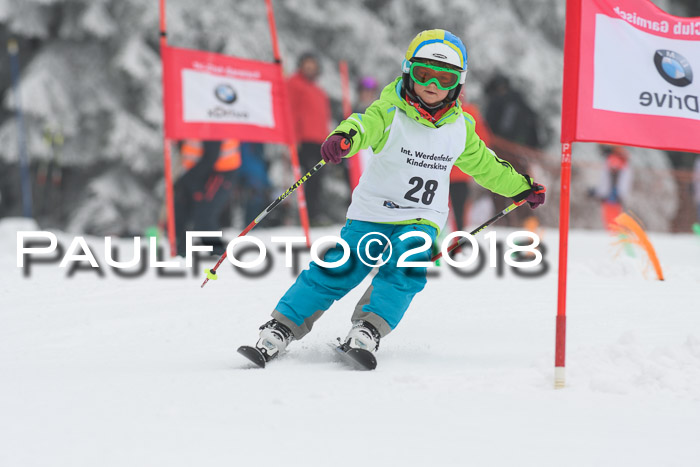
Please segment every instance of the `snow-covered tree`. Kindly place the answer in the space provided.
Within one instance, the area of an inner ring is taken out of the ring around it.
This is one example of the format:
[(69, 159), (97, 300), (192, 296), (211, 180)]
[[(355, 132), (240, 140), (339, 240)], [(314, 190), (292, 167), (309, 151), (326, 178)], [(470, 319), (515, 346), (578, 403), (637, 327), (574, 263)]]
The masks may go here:
[[(75, 192), (66, 208), (72, 215), (70, 224), (74, 229), (88, 228), (82, 209), (93, 213), (101, 200), (111, 212), (141, 211), (141, 215), (122, 222), (123, 231), (141, 228), (157, 220), (159, 199), (153, 188), (162, 176), (162, 96), (159, 51), (159, 13), (157, 0), (0, 0), (0, 37), (19, 39), (21, 71), (21, 100), (26, 123), (29, 158), (36, 164), (56, 157), (44, 137), (47, 128), (64, 136), (60, 164), (90, 175), (69, 188)], [(337, 61), (348, 61), (353, 79), (369, 74), (386, 83), (397, 75), (406, 45), (419, 30), (443, 27), (464, 38), (469, 55), (468, 95), (475, 103), (484, 104), (483, 85), (495, 71), (507, 73), (545, 120), (553, 134), (551, 152), (556, 153), (560, 115), (565, 3), (561, 0), (356, 0), (276, 0), (274, 4), (281, 51), (288, 74), (294, 71), (297, 57), (307, 50), (317, 52), (324, 70), (320, 83), (335, 101), (341, 100)], [(273, 59), (264, 0), (211, 0), (205, 3), (188, 0), (167, 0), (168, 41), (174, 46), (201, 49), (266, 61)], [(0, 78), (3, 111), (0, 115), (0, 160), (10, 164), (18, 160), (17, 128), (12, 117), (15, 102), (8, 73)], [(116, 205), (117, 195), (107, 195), (109, 187), (137, 189), (148, 202), (131, 197)], [(659, 5), (681, 15), (695, 4), (684, 0), (659, 0)], [(116, 175), (130, 179), (121, 184), (112, 182)], [(662, 166), (660, 153), (655, 153), (649, 156)]]

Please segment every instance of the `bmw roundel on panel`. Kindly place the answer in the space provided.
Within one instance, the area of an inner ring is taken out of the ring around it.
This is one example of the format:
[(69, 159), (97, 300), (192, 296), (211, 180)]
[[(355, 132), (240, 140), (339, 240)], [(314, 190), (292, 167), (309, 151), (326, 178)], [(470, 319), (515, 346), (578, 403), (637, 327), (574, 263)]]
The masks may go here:
[(232, 104), (236, 100), (237, 96), (235, 91), (230, 85), (226, 84), (219, 84), (215, 89), (215, 94), (218, 100), (226, 104)]
[(657, 70), (666, 81), (676, 86), (683, 87), (692, 83), (693, 74), (689, 62), (681, 55), (676, 52), (668, 50), (657, 50), (654, 55), (654, 61)]

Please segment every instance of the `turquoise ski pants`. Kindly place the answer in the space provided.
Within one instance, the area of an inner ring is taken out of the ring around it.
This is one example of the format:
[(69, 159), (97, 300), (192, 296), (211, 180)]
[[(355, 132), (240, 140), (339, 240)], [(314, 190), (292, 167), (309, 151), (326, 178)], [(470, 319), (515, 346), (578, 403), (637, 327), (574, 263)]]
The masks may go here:
[[(428, 248), (418, 253), (412, 252), (402, 260), (411, 262), (430, 261), (432, 243), (436, 241), (437, 231), (433, 226), (421, 224), (398, 225), (348, 220), (339, 235), (350, 246), (350, 256), (344, 265), (334, 269), (322, 267), (312, 261), (308, 269), (304, 270), (278, 303), (272, 316), (291, 329), (296, 339), (300, 339), (310, 331), (315, 321), (337, 300), (342, 298), (368, 275), (376, 261), (369, 261), (382, 255), (385, 260), (388, 255), (387, 240), (367, 243), (368, 239), (383, 239), (375, 233), (383, 234), (392, 243), (392, 253), (390, 259), (379, 269), (370, 286), (355, 308), (351, 321), (364, 320), (370, 323), (384, 336), (393, 330), (401, 320), (415, 295), (423, 289), (426, 283), (427, 267), (397, 267), (398, 260), (405, 252), (424, 246)], [(333, 263), (343, 257), (343, 248), (338, 244), (326, 252), (323, 261)], [(418, 231), (424, 232), (431, 238), (430, 243), (420, 237), (412, 237), (402, 240), (398, 238), (404, 234)], [(369, 265), (364, 264), (358, 254), (358, 243), (361, 256)], [(366, 234), (370, 236), (361, 241)]]

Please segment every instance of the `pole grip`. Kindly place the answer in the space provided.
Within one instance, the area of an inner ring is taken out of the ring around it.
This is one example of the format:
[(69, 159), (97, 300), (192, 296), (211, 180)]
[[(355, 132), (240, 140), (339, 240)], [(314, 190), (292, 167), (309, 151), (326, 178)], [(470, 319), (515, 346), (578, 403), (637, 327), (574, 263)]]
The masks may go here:
[(341, 141), (340, 146), (343, 151), (349, 150), (352, 144), (352, 138), (357, 134), (357, 130), (351, 129), (348, 135), (348, 137), (346, 137)]

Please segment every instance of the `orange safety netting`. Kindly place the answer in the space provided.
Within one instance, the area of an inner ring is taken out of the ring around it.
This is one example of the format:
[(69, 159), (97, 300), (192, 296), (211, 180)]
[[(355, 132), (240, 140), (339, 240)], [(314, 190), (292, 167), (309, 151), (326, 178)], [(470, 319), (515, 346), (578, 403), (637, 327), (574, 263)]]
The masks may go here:
[(630, 216), (623, 212), (616, 217), (610, 227), (620, 234), (620, 243), (630, 243), (638, 245), (647, 253), (649, 260), (653, 266), (659, 280), (664, 280), (663, 273), (656, 253), (652, 245), (642, 227)]

